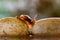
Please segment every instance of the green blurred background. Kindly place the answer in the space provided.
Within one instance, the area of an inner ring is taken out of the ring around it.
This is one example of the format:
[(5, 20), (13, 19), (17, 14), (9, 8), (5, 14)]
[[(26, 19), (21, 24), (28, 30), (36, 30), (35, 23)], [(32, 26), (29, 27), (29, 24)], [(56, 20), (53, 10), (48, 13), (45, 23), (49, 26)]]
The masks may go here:
[(9, 17), (13, 17), (18, 16), (22, 14), (28, 15), (33, 18), (36, 14), (37, 16), (36, 20), (37, 18), (37, 20), (42, 18), (53, 17), (60, 17), (60, 0), (0, 0), (0, 18)]

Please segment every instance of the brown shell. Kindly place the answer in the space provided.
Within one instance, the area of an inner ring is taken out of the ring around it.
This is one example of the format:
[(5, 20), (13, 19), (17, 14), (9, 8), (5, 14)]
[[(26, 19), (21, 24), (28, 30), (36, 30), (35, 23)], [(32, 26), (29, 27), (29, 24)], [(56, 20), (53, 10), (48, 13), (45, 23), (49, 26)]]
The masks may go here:
[(38, 21), (36, 21), (36, 23), (33, 28), (32, 30), (33, 34), (37, 34), (41, 35), (45, 34), (46, 35), (57, 35), (57, 37), (60, 33), (60, 18), (45, 18), (47, 19), (42, 19)]
[(21, 35), (19, 36), (28, 34), (28, 29), (25, 23), (18, 19), (13, 17), (14, 18), (5, 18), (0, 20), (0, 36), (8, 36), (6, 35), (12, 36), (16, 36)]

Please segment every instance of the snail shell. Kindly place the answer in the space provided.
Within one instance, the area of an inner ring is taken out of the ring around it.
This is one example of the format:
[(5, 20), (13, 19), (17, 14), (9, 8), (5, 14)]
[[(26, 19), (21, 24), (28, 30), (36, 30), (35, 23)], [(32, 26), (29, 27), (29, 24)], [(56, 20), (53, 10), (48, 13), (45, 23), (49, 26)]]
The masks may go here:
[(15, 17), (10, 17), (6, 18), (0, 19), (0, 36), (18, 36), (19, 35), (20, 36), (29, 34), (28, 33), (28, 28), (26, 24), (20, 20)]
[(36, 35), (44, 35), (42, 34), (49, 35), (58, 35), (59, 37), (60, 31), (60, 18), (44, 18), (46, 19), (42, 19), (37, 21), (36, 22), (33, 28), (32, 29), (32, 33)]

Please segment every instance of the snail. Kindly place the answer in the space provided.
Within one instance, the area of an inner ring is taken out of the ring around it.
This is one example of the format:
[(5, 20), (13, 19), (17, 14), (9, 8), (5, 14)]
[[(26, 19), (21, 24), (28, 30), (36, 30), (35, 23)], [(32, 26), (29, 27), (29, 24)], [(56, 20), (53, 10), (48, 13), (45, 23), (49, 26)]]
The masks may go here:
[(33, 26), (35, 22), (36, 21), (32, 20), (31, 19), (29, 16), (25, 15), (19, 15), (21, 16), (13, 17), (9, 17), (0, 19), (0, 36), (22, 36), (30, 34), (29, 33), (29, 27), (31, 29)]
[(45, 36), (49, 37), (47, 36), (54, 37), (52, 36), (56, 37), (60, 36), (60, 18), (56, 17), (52, 17), (54, 18), (49, 18), (41, 19), (35, 22), (35, 24), (33, 28), (32, 27), (32, 32), (34, 35), (38, 35), (39, 37), (39, 35), (41, 36)]
[(60, 29), (60, 18), (55, 17), (57, 18), (49, 18), (41, 19), (36, 21), (35, 17), (36, 18), (35, 16), (34, 19), (32, 19), (27, 15), (21, 15), (16, 17), (12, 17), (4, 18), (0, 19), (0, 36), (22, 36), (34, 34), (32, 35), (39, 35), (37, 36), (41, 35), (39, 36), (43, 35), (48, 36), (54, 36), (52, 35), (56, 36), (59, 36), (60, 32), (59, 33)]

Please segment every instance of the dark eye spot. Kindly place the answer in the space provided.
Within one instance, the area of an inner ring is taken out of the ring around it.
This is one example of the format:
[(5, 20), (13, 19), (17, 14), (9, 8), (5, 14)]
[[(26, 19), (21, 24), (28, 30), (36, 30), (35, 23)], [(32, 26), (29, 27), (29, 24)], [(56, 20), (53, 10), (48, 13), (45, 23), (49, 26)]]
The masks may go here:
[(32, 21), (29, 17), (25, 16), (25, 20), (29, 22), (31, 25), (32, 22), (30, 21)]

